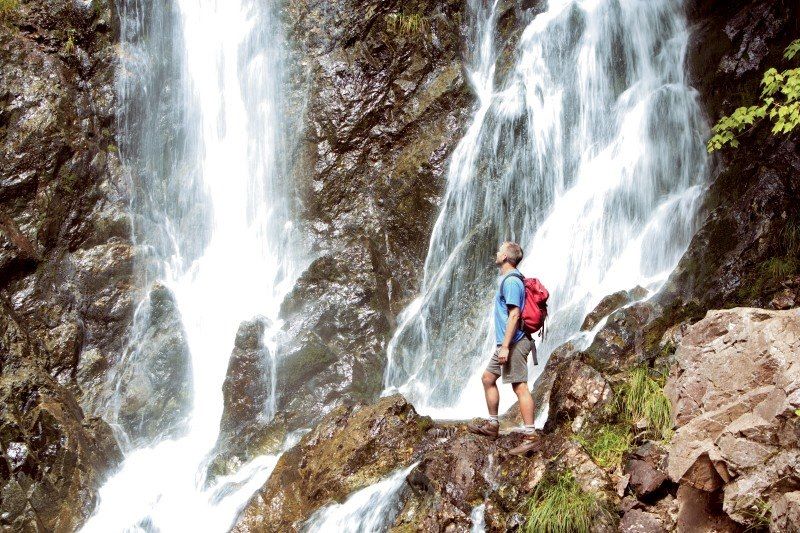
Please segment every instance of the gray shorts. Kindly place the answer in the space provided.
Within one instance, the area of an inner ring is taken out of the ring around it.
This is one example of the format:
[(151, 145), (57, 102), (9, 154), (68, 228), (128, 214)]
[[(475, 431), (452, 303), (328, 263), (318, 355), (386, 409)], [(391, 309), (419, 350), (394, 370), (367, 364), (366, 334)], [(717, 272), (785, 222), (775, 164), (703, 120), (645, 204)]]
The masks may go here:
[(486, 371), (498, 376), (502, 376), (503, 383), (514, 383), (527, 382), (528, 378), (528, 370), (527, 359), (529, 353), (534, 352), (534, 358), (536, 347), (532, 340), (527, 337), (524, 337), (510, 347), (508, 360), (501, 366), (498, 360), (498, 354), (501, 347), (496, 348), (486, 369)]

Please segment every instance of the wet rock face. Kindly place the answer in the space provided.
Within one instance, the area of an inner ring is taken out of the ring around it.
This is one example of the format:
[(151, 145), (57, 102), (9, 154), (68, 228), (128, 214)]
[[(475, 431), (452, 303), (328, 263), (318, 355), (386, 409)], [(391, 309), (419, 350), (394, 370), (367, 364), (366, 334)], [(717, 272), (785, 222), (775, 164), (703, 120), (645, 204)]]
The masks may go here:
[[(765, 307), (786, 288), (781, 284), (796, 272), (798, 250), (787, 236), (800, 218), (796, 197), (800, 188), (800, 153), (797, 135), (771, 135), (769, 126), (763, 125), (742, 136), (740, 147), (714, 155), (711, 186), (705, 196), (704, 221), (658, 300), (665, 305), (664, 325), (674, 324), (685, 318), (700, 320), (708, 309), (731, 307), (735, 305)], [(687, 5), (693, 32), (687, 61), (692, 86), (696, 87), (711, 123), (742, 105), (750, 105), (758, 100), (762, 75), (769, 67), (788, 68), (782, 57), (784, 48), (797, 36), (800, 7), (796, 2), (773, 0), (723, 2), (719, 0), (694, 0)]]
[[(447, 162), (474, 104), (464, 77), (461, 53), (465, 2), (390, 2), (338, 0), (331, 2), (291, 2), (284, 7), (285, 32), (291, 47), (287, 93), (299, 136), (291, 176), (301, 189), (303, 217), (314, 240), (308, 253), (314, 260), (284, 304), (285, 331), (278, 343), (278, 410), (287, 414), (290, 428), (308, 426), (336, 405), (352, 399), (374, 399), (381, 389), (386, 345), (396, 318), (416, 289), (445, 177)], [(418, 30), (393, 29), (388, 21), (400, 13), (420, 16), (423, 23)]]
[(27, 367), (3, 374), (0, 378), (0, 393), (2, 404), (0, 411), (0, 507), (0, 527), (5, 531), (76, 531), (94, 508), (96, 492), (110, 469), (122, 459), (109, 426), (99, 419), (84, 419), (82, 411), (70, 393), (38, 369)]
[(628, 291), (619, 291), (603, 298), (593, 310), (586, 317), (581, 327), (581, 331), (590, 331), (601, 322), (602, 319), (618, 309), (636, 300), (642, 299), (649, 294), (647, 290), (639, 286)]
[(355, 408), (339, 407), (323, 419), (321, 423), (296, 446), (282, 455), (267, 483), (253, 498), (234, 529), (238, 532), (288, 531), (295, 530), (317, 509), (334, 501), (342, 501), (350, 493), (379, 481), (391, 472), (410, 463), (415, 449), (432, 423), (429, 418), (417, 415), (412, 406), (400, 396), (390, 396), (371, 406)]
[(740, 308), (726, 311), (712, 311), (685, 336), (676, 353), (677, 368), (671, 374), (666, 390), (672, 404), (678, 428), (670, 445), (668, 471), (673, 480), (710, 494), (722, 493), (724, 512), (740, 524), (751, 525), (759, 505), (786, 500), (784, 495), (800, 486), (800, 473), (796, 470), (800, 460), (800, 432), (795, 411), (800, 405), (800, 310), (774, 311)]
[(269, 403), (272, 393), (272, 367), (269, 351), (263, 342), (264, 333), (269, 324), (266, 318), (258, 317), (240, 324), (223, 386), (224, 407), (216, 449), (218, 454), (211, 468), (212, 473), (226, 473), (234, 471), (242, 464), (259, 455), (275, 452), (285, 436), (285, 428), (281, 418), (270, 425), (268, 418)]
[(130, 226), (124, 208), (126, 201), (114, 139), (114, 84), (113, 13), (108, 2), (22, 1), (0, 22), (0, 215), (0, 368), (3, 402), (0, 436), (2, 443), (0, 514), (3, 529), (76, 531), (91, 508), (100, 481), (120, 457), (106, 425), (84, 417), (81, 407), (95, 414), (105, 402), (106, 373), (122, 353), (133, 311), (132, 261), (136, 252), (129, 241)]
[(190, 354), (180, 314), (171, 291), (161, 284), (154, 284), (136, 327), (141, 331), (134, 331), (134, 339), (125, 357), (116, 370), (117, 376), (116, 394), (114, 400), (118, 405), (115, 417), (133, 445), (150, 443), (157, 437), (172, 438), (177, 437), (185, 431), (191, 409), (192, 385), (192, 374)]

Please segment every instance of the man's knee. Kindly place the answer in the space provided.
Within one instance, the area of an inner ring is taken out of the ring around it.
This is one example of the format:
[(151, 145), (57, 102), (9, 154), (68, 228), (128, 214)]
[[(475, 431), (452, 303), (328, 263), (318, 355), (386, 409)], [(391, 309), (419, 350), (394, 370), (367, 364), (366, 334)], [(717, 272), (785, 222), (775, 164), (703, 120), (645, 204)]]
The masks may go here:
[(530, 391), (528, 388), (527, 382), (519, 382), (514, 384), (513, 382), (512, 387), (517, 396), (523, 396), (530, 395)]
[(488, 388), (493, 387), (496, 383), (498, 376), (489, 372), (484, 372), (482, 376), (482, 383), (484, 388)]

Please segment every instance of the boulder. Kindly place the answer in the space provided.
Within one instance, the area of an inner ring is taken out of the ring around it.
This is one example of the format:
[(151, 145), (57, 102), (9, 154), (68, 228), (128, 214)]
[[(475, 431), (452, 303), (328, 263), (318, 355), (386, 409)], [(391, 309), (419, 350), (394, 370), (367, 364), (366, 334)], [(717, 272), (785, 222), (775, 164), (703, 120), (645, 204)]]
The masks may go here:
[(592, 311), (586, 316), (581, 328), (582, 331), (590, 331), (604, 318), (620, 308), (634, 301), (642, 299), (647, 296), (648, 291), (640, 286), (638, 286), (628, 291), (622, 290), (610, 295), (604, 297)]
[(331, 412), (309, 433), (302, 438), (299, 444), (282, 455), (267, 483), (248, 504), (233, 531), (238, 533), (295, 530), (319, 508), (332, 502), (344, 500), (348, 494), (379, 481), (390, 473), (411, 463), (415, 450), (432, 424), (429, 418), (420, 416), (402, 396), (397, 395), (384, 398), (370, 406), (340, 407)]
[(800, 310), (776, 311), (747, 308), (738, 308), (724, 311), (711, 311), (684, 336), (675, 354), (676, 364), (664, 389), (672, 404), (677, 430), (669, 446), (668, 472), (672, 480), (709, 494), (724, 493), (724, 511), (738, 523), (752, 525), (752, 506), (781, 498), (788, 488), (800, 484), (800, 475), (796, 465), (800, 463), (800, 438), (795, 411), (800, 405)]
[(632, 452), (625, 465), (625, 472), (629, 476), (629, 485), (639, 499), (646, 498), (659, 490), (669, 478), (665, 472), (666, 462), (666, 452), (661, 446), (653, 442), (648, 442)]
[(192, 383), (191, 358), (179, 311), (171, 291), (162, 284), (155, 283), (136, 323), (135, 339), (118, 370), (116, 399), (118, 407), (115, 413), (117, 422), (125, 432), (132, 444), (147, 444), (159, 437), (173, 438), (183, 433), (191, 411)]
[(771, 522), (770, 526), (772, 531), (800, 531), (800, 491), (794, 491), (785, 493), (775, 499), (772, 505), (770, 516)]
[(223, 412), (220, 424), (220, 433), (215, 447), (217, 455), (212, 466), (214, 473), (227, 473), (237, 470), (240, 465), (257, 456), (276, 451), (285, 435), (280, 423), (272, 424), (272, 365), (269, 352), (263, 341), (269, 319), (258, 317), (252, 320), (243, 322), (239, 326), (223, 386)]
[(624, 514), (619, 526), (620, 533), (665, 533), (668, 531), (664, 526), (658, 516), (654, 514), (636, 509), (631, 509)]
[(95, 506), (97, 492), (111, 469), (121, 461), (122, 457), (109, 426), (99, 419), (86, 419), (71, 393), (38, 369), (24, 367), (0, 376), (0, 427), (0, 525), (2, 531), (77, 531)]

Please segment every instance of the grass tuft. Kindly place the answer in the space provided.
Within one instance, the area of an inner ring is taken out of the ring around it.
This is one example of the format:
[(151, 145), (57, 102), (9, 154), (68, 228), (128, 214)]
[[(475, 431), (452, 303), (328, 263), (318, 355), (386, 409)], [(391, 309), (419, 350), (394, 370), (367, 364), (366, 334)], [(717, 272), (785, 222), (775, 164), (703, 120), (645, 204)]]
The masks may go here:
[(607, 508), (596, 494), (583, 491), (574, 478), (571, 472), (566, 472), (555, 477), (543, 479), (537, 486), (528, 503), (528, 516), (524, 531), (528, 533), (587, 533), (600, 514), (608, 514)]
[(610, 468), (621, 464), (624, 454), (630, 449), (633, 439), (633, 437), (628, 427), (623, 425), (605, 425), (589, 433), (579, 435), (575, 438), (591, 456), (598, 465), (604, 468)]
[(386, 26), (387, 31), (391, 33), (403, 35), (418, 35), (427, 32), (427, 22), (424, 16), (420, 13), (407, 13), (401, 12), (389, 14), (385, 16)]
[(750, 509), (748, 509), (743, 513), (749, 522), (747, 529), (745, 529), (745, 533), (763, 531), (768, 531), (771, 521), (771, 507), (769, 502), (759, 498), (754, 501)]
[(11, 15), (16, 12), (19, 4), (18, 0), (0, 0), (0, 21), (4, 21)]
[(618, 396), (621, 410), (634, 425), (643, 425), (652, 433), (654, 437), (667, 442), (673, 434), (671, 406), (663, 391), (664, 377), (659, 375), (658, 380), (651, 377), (649, 370), (645, 367), (637, 367), (631, 371), (628, 380), (624, 383)]

